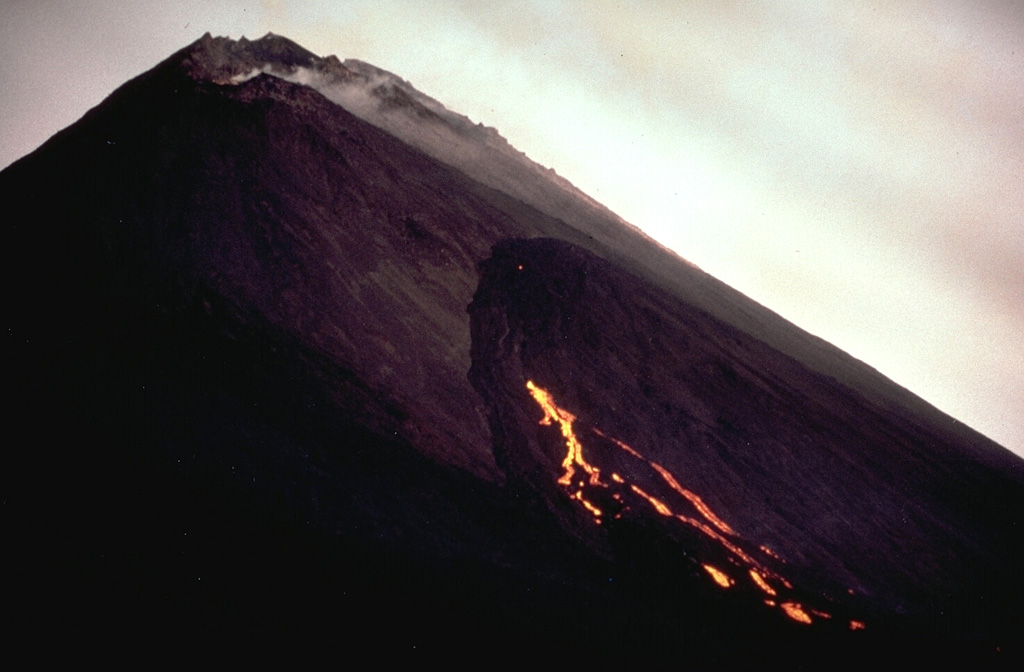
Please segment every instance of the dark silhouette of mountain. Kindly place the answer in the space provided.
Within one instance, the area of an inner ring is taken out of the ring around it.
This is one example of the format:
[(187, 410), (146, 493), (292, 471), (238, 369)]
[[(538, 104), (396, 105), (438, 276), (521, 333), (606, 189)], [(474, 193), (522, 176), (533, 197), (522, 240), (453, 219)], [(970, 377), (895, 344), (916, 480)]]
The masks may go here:
[(770, 660), (815, 666), (852, 658), (970, 656), (975, 664), (1003, 662), (1019, 646), (1024, 462), (856, 361), (686, 263), (508, 145), (496, 131), (473, 124), (393, 75), (359, 62), (320, 58), (278, 35), (238, 42), (206, 36), (116, 91), (102, 105), (0, 174), (0, 191), (10, 213), (5, 251), (11, 432), (2, 467), (6, 540), (4, 596), (11, 631), (48, 640), (77, 633), (112, 642), (133, 638), (302, 639), (369, 652), (515, 656), (658, 659), (728, 667)]

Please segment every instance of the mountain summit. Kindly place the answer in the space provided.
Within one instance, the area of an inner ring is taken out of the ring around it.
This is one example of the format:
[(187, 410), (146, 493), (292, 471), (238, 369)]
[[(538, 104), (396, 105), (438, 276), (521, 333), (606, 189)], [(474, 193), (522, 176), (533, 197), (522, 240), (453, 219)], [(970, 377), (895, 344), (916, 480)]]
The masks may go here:
[(712, 665), (743, 665), (771, 658), (822, 665), (842, 656), (969, 654), (986, 663), (1014, 653), (1024, 586), (1015, 562), (1024, 542), (1024, 462), (836, 349), (788, 323), (669, 252), (485, 128), (446, 108), (398, 77), (362, 62), (319, 57), (272, 33), (257, 41), (204, 37), (119, 89), (75, 124), (0, 174), (0, 193), (13, 212), (4, 262), (10, 316), (8, 345), (16, 434), (29, 440), (4, 450), (5, 513), (9, 538), (5, 591), (14, 629), (58, 628), (91, 635), (202, 631), (331, 637), (355, 646), (463, 654), (482, 644), (530, 654), (557, 648), (580, 658), (670, 659)]

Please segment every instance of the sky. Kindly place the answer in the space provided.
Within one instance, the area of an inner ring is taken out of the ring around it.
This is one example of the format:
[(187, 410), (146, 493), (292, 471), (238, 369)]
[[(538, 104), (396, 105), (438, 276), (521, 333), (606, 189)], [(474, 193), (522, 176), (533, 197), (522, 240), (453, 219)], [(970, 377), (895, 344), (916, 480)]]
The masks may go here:
[(319, 54), (361, 59), (397, 74), (446, 106), (498, 130), (519, 150), (558, 173), (681, 256), (815, 335), (829, 341), (950, 414), (1024, 457), (1024, 2), (1004, 0), (667, 1), (636, 2), (545, 0), (495, 3), (485, 0), (406, 1), (6, 0), (0, 4), (0, 168), (34, 149), (127, 81), (207, 33), (256, 39), (271, 30)]

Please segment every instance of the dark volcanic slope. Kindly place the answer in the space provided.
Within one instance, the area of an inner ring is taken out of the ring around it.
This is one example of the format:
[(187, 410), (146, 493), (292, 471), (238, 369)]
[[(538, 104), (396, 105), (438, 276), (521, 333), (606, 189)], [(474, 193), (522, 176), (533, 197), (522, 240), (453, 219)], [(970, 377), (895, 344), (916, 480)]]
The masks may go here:
[[(28, 439), (4, 449), (5, 597), (11, 621), (99, 632), (160, 621), (261, 632), (347, 624), (350, 642), (368, 644), (386, 622), (392, 646), (458, 647), (469, 636), (530, 650), (572, 640), (592, 653), (669, 654), (722, 663), (762, 655), (752, 641), (776, 651), (854, 649), (906, 638), (906, 651), (943, 642), (990, 651), (1018, 631), (1021, 582), (1012, 565), (1021, 550), (1024, 479), (1020, 461), (841, 354), (674, 257), (544, 172), (529, 168), (488, 186), (349, 113), (314, 90), (262, 73), (236, 84), (231, 77), (274, 62), (282, 70), (308, 66), (357, 83), (373, 69), (316, 57), (281, 37), (234, 44), (205, 38), (124, 87), (70, 128), (0, 174), (0, 194), (12, 214), (3, 264), (8, 294), (8, 364), (15, 435)], [(582, 446), (578, 459), (604, 474), (581, 486), (559, 484), (570, 436)], [(391, 110), (426, 98), (396, 78), (380, 99)], [(720, 589), (706, 564), (734, 580)], [(422, 123), (450, 123), (440, 111)]]
[[(30, 272), (29, 283), (59, 302), (46, 309), (58, 319), (95, 320), (86, 293), (172, 314), (185, 308), (209, 312), (212, 298), (241, 315), (253, 313), (336, 359), (403, 408), (409, 431), (423, 448), (443, 442), (443, 460), (492, 475), (486, 430), (464, 375), (469, 366), (469, 333), (465, 310), (476, 285), (475, 266), (503, 234), (572, 233), (565, 226), (472, 181), (346, 113), (311, 90), (265, 75), (234, 88), (195, 82), (169, 64), (126, 89), (89, 115), (79, 129), (46, 146), (37, 159), (14, 168), (5, 184), (34, 217), (15, 224), (15, 250), (38, 249), (51, 229), (38, 223), (62, 223), (68, 255)], [(60, 194), (39, 193), (36, 183), (61, 184)], [(41, 308), (35, 296), (22, 308), (31, 314)], [(53, 339), (49, 330), (30, 339)]]
[[(616, 438), (667, 470), (737, 532), (729, 537), (747, 548), (769, 547), (786, 562), (774, 568), (827, 605), (844, 602), (877, 621), (901, 614), (953, 632), (985, 632), (1004, 628), (1020, 594), (1015, 556), (995, 551), (1022, 547), (1016, 513), (1024, 508), (1020, 483), (971, 460), (959, 447), (924, 432), (897, 414), (878, 410), (858, 395), (741, 332), (573, 246), (559, 241), (539, 239), (503, 242), (483, 267), (483, 277), (473, 304), (474, 367), (470, 376), (488, 401), (499, 464), (547, 497), (567, 499), (550, 488), (567, 448), (559, 438), (552, 448), (536, 425), (537, 407), (523, 384), (531, 379), (577, 417), (575, 427), (586, 457), (595, 464), (639, 480), (644, 490), (669, 504), (672, 489), (643, 473), (648, 468), (613, 445)], [(711, 556), (703, 536), (669, 517), (666, 530), (698, 564)], [(601, 487), (584, 487), (583, 494), (609, 503)], [(650, 508), (644, 501), (624, 502), (628, 510)], [(681, 501), (679, 510), (700, 518), (691, 505)], [(625, 524), (603, 517), (607, 528)], [(742, 576), (742, 563), (730, 569)]]
[[(581, 555), (549, 522), (521, 510), (500, 490), (482, 405), (467, 378), (470, 345), (468, 307), (477, 283), (475, 266), (500, 236), (557, 232), (582, 238), (551, 218), (471, 180), (345, 112), (308, 88), (261, 76), (235, 88), (194, 81), (179, 65), (180, 55), (123, 88), (83, 120), (1, 175), (0, 194), (27, 217), (11, 222), (5, 266), (10, 291), (9, 363), (17, 399), (12, 412), (32, 446), (4, 452), (6, 510), (11, 519), (10, 577), (43, 576), (36, 582), (15, 578), (4, 588), (14, 605), (51, 623), (50, 604), (63, 604), (59, 621), (85, 628), (138, 626), (164, 612), (183, 622), (278, 626), (298, 609), (303, 624), (337, 628), (337, 605), (392, 620), (409, 639), (458, 638), (448, 621), (501, 632), (524, 613), (554, 613), (551, 596), (567, 590), (574, 604), (596, 558)], [(508, 613), (479, 613), (492, 602), (509, 604)], [(408, 601), (400, 615), (391, 615), (398, 599)]]
[(979, 456), (1003, 467), (1021, 470), (1020, 462), (963, 424), (957, 422), (829, 344), (805, 332), (680, 259), (551, 171), (537, 164), (510, 145), (496, 130), (476, 124), (413, 88), (408, 82), (393, 74), (360, 61), (318, 57), (283, 37), (270, 34), (257, 41), (204, 37), (185, 51), (184, 66), (198, 79), (228, 83), (262, 71), (287, 79), (307, 82), (356, 115), (436, 159), (563, 222), (585, 235), (583, 245), (711, 314), (864, 395), (870, 402), (889, 408), (905, 408), (931, 431), (976, 446)]

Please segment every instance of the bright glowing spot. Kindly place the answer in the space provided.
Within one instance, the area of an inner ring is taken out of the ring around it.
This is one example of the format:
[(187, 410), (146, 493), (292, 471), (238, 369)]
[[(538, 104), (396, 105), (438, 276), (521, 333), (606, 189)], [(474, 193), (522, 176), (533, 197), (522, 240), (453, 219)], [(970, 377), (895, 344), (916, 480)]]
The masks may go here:
[(780, 605), (782, 609), (789, 618), (800, 623), (807, 624), (811, 624), (813, 619), (803, 610), (802, 606), (797, 603), (789, 602), (785, 602)]
[(718, 569), (708, 564), (704, 564), (703, 567), (717, 584), (723, 588), (729, 588), (734, 584), (734, 580)]
[(849, 630), (864, 630), (866, 627), (864, 623), (856, 620), (851, 620), (849, 626)]

